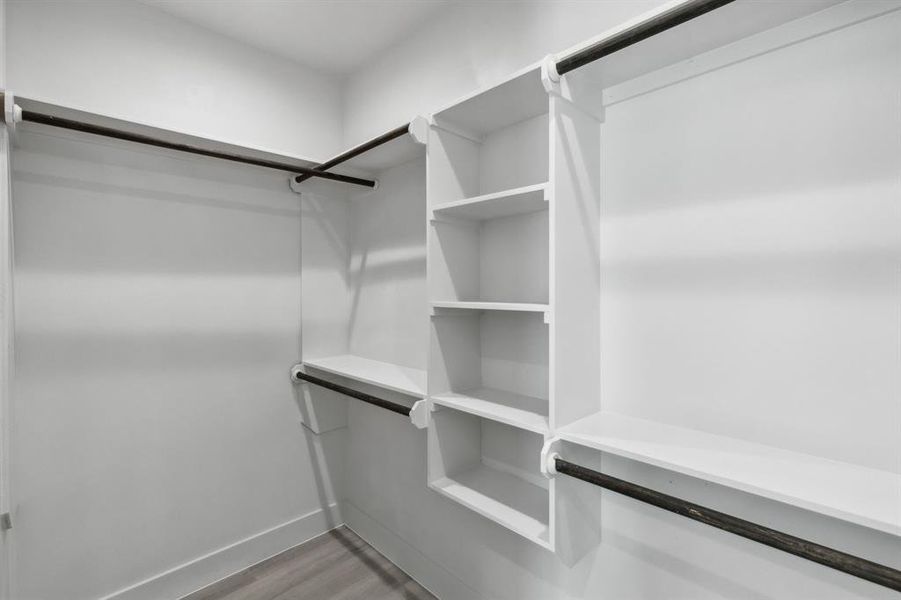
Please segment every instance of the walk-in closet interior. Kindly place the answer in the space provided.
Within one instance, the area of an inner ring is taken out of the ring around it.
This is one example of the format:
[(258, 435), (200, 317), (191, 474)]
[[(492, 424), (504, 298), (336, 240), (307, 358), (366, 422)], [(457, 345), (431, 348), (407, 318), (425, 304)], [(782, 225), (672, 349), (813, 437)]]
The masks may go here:
[(505, 2), (436, 0), (0, 0), (0, 249), (0, 600), (703, 600), (888, 600), (901, 594), (901, 0), (513, 0)]

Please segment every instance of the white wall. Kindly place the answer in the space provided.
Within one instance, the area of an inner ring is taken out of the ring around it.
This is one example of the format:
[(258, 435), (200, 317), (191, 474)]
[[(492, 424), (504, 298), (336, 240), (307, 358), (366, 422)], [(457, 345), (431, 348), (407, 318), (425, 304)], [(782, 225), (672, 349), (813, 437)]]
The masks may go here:
[(337, 152), (341, 144), (341, 98), (337, 81), (291, 61), (251, 48), (135, 1), (42, 1), (10, 0), (8, 12), (9, 28), (8, 63), (10, 88), (19, 95), (118, 118), (244, 146), (321, 161)]
[[(12, 305), (11, 217), (10, 208), (9, 148), (9, 137), (5, 126), (0, 126), (0, 513), (8, 511), (10, 503), (9, 462), (10, 403), (13, 326)], [(0, 600), (10, 599), (11, 583), (11, 542), (14, 531), (0, 531)], [(0, 89), (4, 88), (6, 80), (6, 0), (0, 0)]]
[(440, 12), (400, 43), (359, 69), (346, 80), (344, 91), (344, 145), (349, 146), (377, 135), (420, 114), (428, 114), (459, 97), (495, 81), (550, 54), (562, 51), (657, 6), (664, 4), (664, 0), (556, 0), (552, 1), (499, 2), (479, 1), (459, 2)]
[[(899, 396), (899, 228), (897, 158), (901, 153), (898, 79), (900, 14), (896, 13), (660, 89), (609, 108), (604, 132), (602, 375), (603, 407), (898, 472), (901, 467)], [(601, 542), (574, 566), (425, 488), (424, 435), (401, 420), (358, 403), (350, 405), (346, 519), (348, 524), (445, 600), (460, 598), (657, 600), (661, 599), (889, 599), (894, 592), (622, 497), (595, 489), (582, 496), (602, 524)], [(527, 51), (510, 40), (539, 39), (541, 23), (517, 21), (505, 31), (498, 16), (506, 10), (534, 15), (551, 5), (499, 3), (457, 9), (349, 80), (346, 139), (349, 144), (469, 90), (482, 78), (495, 78), (526, 61)], [(900, 568), (897, 538), (661, 470), (606, 456), (570, 447), (565, 452), (572, 461)], [(627, 16), (623, 4), (609, 4), (623, 14), (597, 26), (600, 31)], [(560, 494), (586, 484), (559, 477)], [(531, 61), (566, 44), (535, 48)]]
[(300, 424), (302, 415), (288, 369), (300, 358), (301, 314), (301, 211), (298, 196), (287, 190), (282, 174), (33, 127), (14, 151), (14, 178), (17, 358), (14, 453), (17, 598), (91, 600), (125, 589), (116, 599), (174, 598), (341, 523), (337, 510), (345, 428), (318, 436)]

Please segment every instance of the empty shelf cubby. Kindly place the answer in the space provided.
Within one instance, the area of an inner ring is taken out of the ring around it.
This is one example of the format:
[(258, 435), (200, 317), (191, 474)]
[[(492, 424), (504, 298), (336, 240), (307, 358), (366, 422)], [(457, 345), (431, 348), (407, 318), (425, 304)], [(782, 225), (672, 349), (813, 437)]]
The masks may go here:
[(432, 132), (429, 143), (429, 195), (432, 208), (448, 203), (546, 182), (549, 174), (549, 98), (541, 82), (540, 69), (532, 68), (486, 91), (466, 99), (434, 114)]
[(548, 428), (548, 401), (549, 347), (548, 327), (544, 321), (544, 313), (493, 311), (460, 311), (456, 314), (437, 315), (432, 318), (432, 350), (430, 354), (430, 396), (434, 404), (451, 407), (537, 433), (546, 433)]
[(549, 174), (548, 159), (549, 152), (548, 115), (544, 114), (489, 133), (479, 141), (441, 128), (434, 128), (430, 150), (430, 191), (434, 208), (450, 203), (546, 182)]
[(549, 295), (549, 214), (546, 209), (485, 219), (434, 220), (430, 234), (430, 296), (434, 301), (451, 302), (498, 302), (547, 304)]
[(429, 432), (429, 484), (432, 489), (544, 547), (550, 547), (549, 522), (549, 483), (540, 473), (537, 457), (541, 454), (543, 436), (449, 408), (441, 408), (433, 414), (433, 422)]

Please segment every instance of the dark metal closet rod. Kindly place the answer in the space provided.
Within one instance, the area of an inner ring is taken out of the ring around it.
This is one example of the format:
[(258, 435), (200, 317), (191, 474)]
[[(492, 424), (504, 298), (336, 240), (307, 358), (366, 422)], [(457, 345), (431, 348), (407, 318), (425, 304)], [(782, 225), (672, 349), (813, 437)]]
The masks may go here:
[(309, 382), (316, 385), (354, 398), (397, 413), (406, 416), (410, 416), (411, 408), (398, 403), (387, 400), (346, 387), (296, 370), (293, 374), (295, 379)]
[(375, 181), (348, 176), (317, 171), (312, 168), (291, 164), (215, 151), (185, 144), (166, 141), (161, 139), (111, 128), (22, 109), (22, 121), (37, 123), (127, 141), (204, 156), (295, 173), (302, 173), (309, 177), (316, 177), (368, 187), (375, 187)]
[(662, 13), (651, 19), (636, 25), (613, 36), (563, 58), (556, 63), (557, 74), (561, 75), (635, 44), (730, 3), (735, 0), (694, 0)]
[[(325, 162), (313, 167), (313, 170), (320, 173), (349, 160), (385, 143), (409, 133), (409, 123), (398, 127), (384, 134), (351, 149)], [(295, 177), (295, 182), (300, 183), (314, 176), (310, 174), (302, 174)]]
[(901, 591), (901, 571), (800, 538), (675, 497), (592, 470), (557, 457), (553, 460), (556, 471), (643, 502), (800, 557), (897, 591)]

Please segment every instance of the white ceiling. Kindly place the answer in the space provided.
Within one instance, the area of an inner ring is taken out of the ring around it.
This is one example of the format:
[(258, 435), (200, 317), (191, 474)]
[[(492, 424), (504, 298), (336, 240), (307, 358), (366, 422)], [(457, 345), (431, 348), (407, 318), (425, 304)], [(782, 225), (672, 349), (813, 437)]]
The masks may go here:
[(293, 60), (328, 74), (345, 75), (362, 66), (366, 61), (400, 40), (417, 25), (445, 6), (449, 0), (140, 0), (146, 4), (156, 7), (182, 19), (250, 45)]

